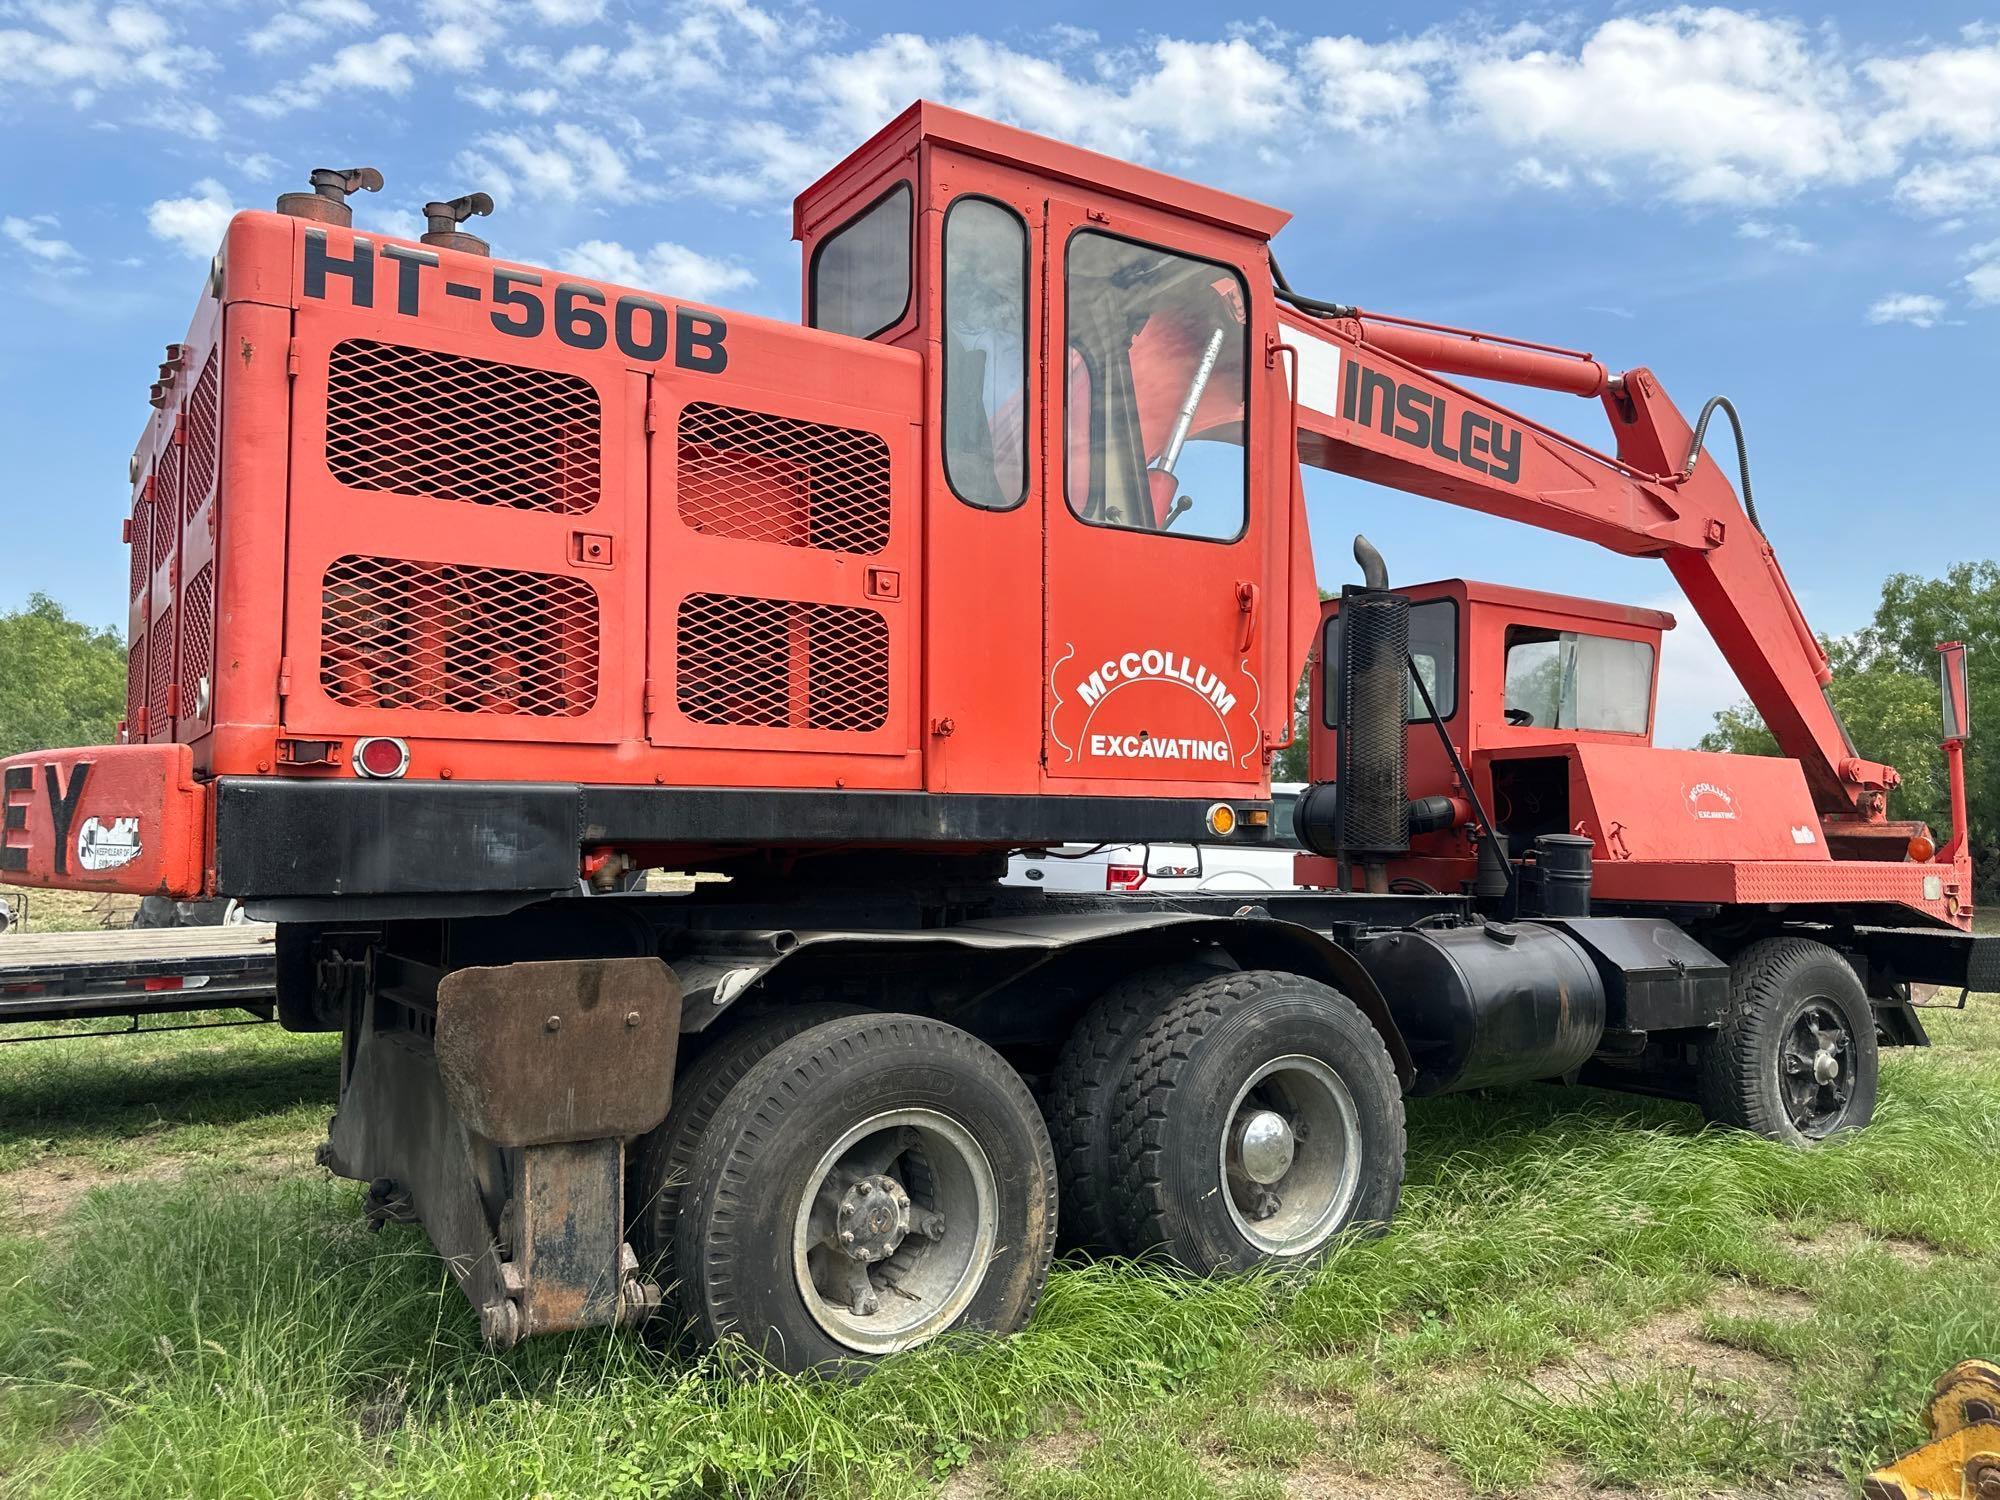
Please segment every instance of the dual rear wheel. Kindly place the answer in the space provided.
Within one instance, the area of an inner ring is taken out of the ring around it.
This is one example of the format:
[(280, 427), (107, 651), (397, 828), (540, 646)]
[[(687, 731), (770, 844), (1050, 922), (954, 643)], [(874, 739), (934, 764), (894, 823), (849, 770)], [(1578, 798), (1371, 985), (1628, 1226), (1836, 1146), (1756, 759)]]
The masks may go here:
[(669, 1285), (697, 1344), (736, 1336), (787, 1370), (838, 1369), (964, 1329), (1007, 1333), (1026, 1323), (1044, 1284), (1056, 1244), (1058, 1193), (1097, 1249), (1162, 1253), (1198, 1274), (1240, 1270), (1270, 1259), (1305, 1262), (1346, 1228), (1387, 1222), (1402, 1181), (1403, 1123), (1399, 1085), (1380, 1036), (1344, 995), (1294, 975), (1200, 969), (1141, 974), (1107, 995), (1071, 1037), (1048, 1093), (1056, 1143), (1028, 1086), (1009, 1063), (969, 1033), (927, 1017), (804, 1006), (769, 1013), (720, 1038), (681, 1078), (673, 1111), (634, 1153), (634, 1235)]

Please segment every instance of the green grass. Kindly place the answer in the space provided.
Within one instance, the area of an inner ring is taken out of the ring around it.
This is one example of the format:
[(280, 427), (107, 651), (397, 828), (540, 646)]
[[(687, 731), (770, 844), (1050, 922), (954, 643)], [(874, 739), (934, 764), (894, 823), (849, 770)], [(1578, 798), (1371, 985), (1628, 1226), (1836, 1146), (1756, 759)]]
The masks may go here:
[(263, 1029), (0, 1047), (0, 1213), (10, 1186), (68, 1169), (99, 1183), (66, 1209), (0, 1231), (0, 1493), (49, 1496), (780, 1496), (1021, 1495), (1046, 1500), (1256, 1500), (1394, 1482), (1504, 1495), (1547, 1481), (1668, 1496), (1779, 1490), (1827, 1473), (1851, 1477), (1914, 1440), (1929, 1381), (1955, 1359), (2000, 1348), (2000, 1004), (1930, 1015), (1938, 1048), (1888, 1056), (1878, 1124), (1857, 1139), (1806, 1155), (1703, 1126), (1689, 1106), (1531, 1087), (1413, 1105), (1405, 1209), (1388, 1237), (1344, 1246), (1312, 1276), (1195, 1284), (1156, 1268), (1103, 1264), (1060, 1267), (1032, 1327), (1015, 1339), (901, 1356), (856, 1386), (781, 1379), (729, 1360), (688, 1361), (634, 1339), (580, 1334), (492, 1357), (419, 1232), (364, 1233), (357, 1189), (308, 1165), (338, 1073), (335, 1044)]

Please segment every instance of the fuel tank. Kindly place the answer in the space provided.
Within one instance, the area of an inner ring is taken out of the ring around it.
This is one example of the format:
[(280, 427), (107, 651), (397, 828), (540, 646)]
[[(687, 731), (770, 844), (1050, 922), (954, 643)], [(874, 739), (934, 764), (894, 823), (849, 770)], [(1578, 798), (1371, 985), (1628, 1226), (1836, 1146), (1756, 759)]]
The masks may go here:
[(1605, 1025), (1606, 996), (1599, 972), (1581, 945), (1559, 931), (1533, 923), (1486, 923), (1441, 929), (1407, 929), (1379, 934), (1359, 945), (1356, 956), (1376, 982), (1405, 1037), (1419, 1071), (1409, 1093), (1427, 1095), (1560, 1076), (1581, 1064), (1596, 1050)]

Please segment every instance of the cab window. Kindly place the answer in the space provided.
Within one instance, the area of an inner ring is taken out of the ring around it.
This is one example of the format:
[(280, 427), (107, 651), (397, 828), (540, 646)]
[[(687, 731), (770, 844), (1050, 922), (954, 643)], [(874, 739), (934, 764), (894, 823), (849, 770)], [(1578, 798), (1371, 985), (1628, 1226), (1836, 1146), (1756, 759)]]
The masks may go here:
[(1247, 297), (1242, 277), (1228, 267), (1089, 230), (1072, 236), (1066, 256), (1067, 304), (1066, 499), (1072, 512), (1091, 524), (1226, 541), (1242, 535), (1246, 517), (1247, 457), (1244, 438), (1248, 372)]
[(943, 232), (943, 463), (947, 481), (958, 498), (985, 509), (1010, 509), (1025, 497), (1027, 468), (1026, 381), (1027, 231), (1017, 213), (990, 199), (967, 197), (956, 200), (946, 213)]
[(1506, 630), (1505, 718), (1518, 727), (1597, 730), (1641, 735), (1647, 731), (1654, 657), (1653, 646), (1645, 642), (1523, 626), (1511, 626)]
[[(1441, 598), (1412, 603), (1409, 613), (1409, 647), (1411, 662), (1442, 719), (1451, 720), (1457, 708), (1456, 673), (1457, 605), (1453, 599)], [(1323, 718), (1328, 728), (1339, 728), (1341, 723), (1338, 710), (1341, 615), (1335, 614), (1327, 620), (1321, 648)], [(1428, 720), (1422, 697), (1413, 683), (1407, 690), (1407, 723), (1419, 723)]]
[(911, 192), (907, 183), (900, 183), (819, 244), (815, 252), (811, 279), (810, 322), (815, 327), (864, 338), (873, 337), (900, 322), (909, 306), (911, 282)]

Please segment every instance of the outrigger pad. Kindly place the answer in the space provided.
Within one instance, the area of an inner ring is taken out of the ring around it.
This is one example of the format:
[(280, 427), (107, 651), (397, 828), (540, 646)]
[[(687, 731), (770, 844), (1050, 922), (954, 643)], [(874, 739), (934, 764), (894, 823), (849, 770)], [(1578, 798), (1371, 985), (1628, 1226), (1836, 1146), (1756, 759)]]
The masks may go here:
[(682, 1000), (681, 986), (668, 964), (654, 957), (529, 962), (451, 971), (438, 984), (434, 1047), (442, 1086), (452, 1109), (474, 1132), (505, 1148), (638, 1136), (660, 1123), (670, 1104)]

